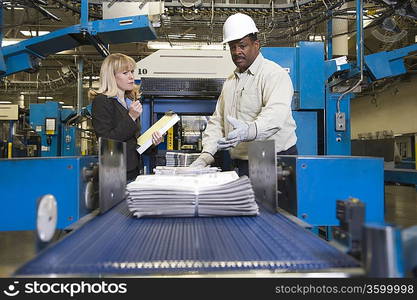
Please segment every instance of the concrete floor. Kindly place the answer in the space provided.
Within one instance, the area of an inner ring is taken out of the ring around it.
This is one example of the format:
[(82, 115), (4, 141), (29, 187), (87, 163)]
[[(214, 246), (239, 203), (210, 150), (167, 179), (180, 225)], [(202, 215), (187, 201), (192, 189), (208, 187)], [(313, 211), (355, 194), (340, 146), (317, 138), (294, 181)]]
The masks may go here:
[[(0, 232), (0, 277), (9, 277), (21, 265), (32, 258), (36, 255), (36, 241), (34, 233), (30, 231), (25, 231), (21, 232)], [(404, 228), (417, 224), (417, 192), (414, 186), (387, 185), (385, 188), (386, 216), (386, 222), (397, 225)]]
[(413, 225), (417, 225), (417, 191), (415, 186), (385, 185), (385, 211), (386, 209), (385, 218), (386, 222), (394, 224), (400, 226), (404, 228), (409, 227)]

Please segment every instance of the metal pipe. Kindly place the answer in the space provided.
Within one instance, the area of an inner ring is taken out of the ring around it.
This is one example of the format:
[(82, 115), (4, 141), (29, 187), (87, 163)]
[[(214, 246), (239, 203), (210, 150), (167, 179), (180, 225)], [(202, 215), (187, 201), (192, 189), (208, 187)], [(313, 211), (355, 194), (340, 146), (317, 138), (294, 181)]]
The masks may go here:
[[(327, 29), (326, 46), (327, 56), (327, 60), (329, 60), (333, 58), (333, 51), (332, 38), (331, 38), (333, 30), (333, 23), (332, 21), (333, 17), (327, 21)], [(327, 14), (333, 15), (333, 11), (331, 10), (327, 12), (329, 13)]]
[(347, 94), (351, 92), (355, 89), (362, 83), (363, 79), (363, 69), (364, 53), (363, 30), (363, 0), (356, 0), (356, 26), (357, 30), (356, 41), (356, 52), (357, 56), (356, 67), (359, 68), (360, 74), (360, 78), (358, 82), (351, 88), (342, 93), (337, 100), (337, 114), (341, 113), (340, 112), (340, 103), (343, 97)]
[(82, 106), (83, 100), (83, 58), (78, 56), (77, 58), (76, 56), (77, 64), (77, 104), (76, 111), (77, 109), (77, 114), (80, 114)]
[(81, 13), (80, 22), (81, 28), (86, 28), (88, 24), (89, 13), (88, 10), (88, 0), (82, 0), (81, 3)]

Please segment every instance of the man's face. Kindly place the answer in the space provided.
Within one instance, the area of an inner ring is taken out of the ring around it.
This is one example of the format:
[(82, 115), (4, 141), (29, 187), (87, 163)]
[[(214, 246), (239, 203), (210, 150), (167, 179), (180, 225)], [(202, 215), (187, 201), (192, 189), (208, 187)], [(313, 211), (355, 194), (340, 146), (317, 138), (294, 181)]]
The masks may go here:
[(234, 63), (236, 65), (240, 72), (246, 71), (256, 58), (259, 53), (260, 45), (259, 40), (254, 41), (247, 36), (239, 40), (235, 40), (228, 43), (230, 48), (230, 52)]

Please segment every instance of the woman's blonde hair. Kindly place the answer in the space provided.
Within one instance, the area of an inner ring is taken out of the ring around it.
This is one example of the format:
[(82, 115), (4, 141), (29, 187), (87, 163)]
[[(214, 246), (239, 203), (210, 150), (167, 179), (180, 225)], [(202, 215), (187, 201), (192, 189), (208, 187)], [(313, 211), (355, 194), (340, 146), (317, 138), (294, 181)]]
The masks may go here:
[[(99, 90), (90, 90), (89, 93), (90, 98), (95, 96), (98, 94), (103, 94), (109, 97), (113, 97), (117, 95), (118, 88), (115, 76), (116, 73), (135, 69), (136, 62), (130, 57), (126, 55), (119, 53), (111, 54), (105, 58), (101, 66), (99, 84)], [(125, 91), (125, 96), (130, 99), (135, 100), (140, 97), (139, 86), (135, 85), (131, 91)]]

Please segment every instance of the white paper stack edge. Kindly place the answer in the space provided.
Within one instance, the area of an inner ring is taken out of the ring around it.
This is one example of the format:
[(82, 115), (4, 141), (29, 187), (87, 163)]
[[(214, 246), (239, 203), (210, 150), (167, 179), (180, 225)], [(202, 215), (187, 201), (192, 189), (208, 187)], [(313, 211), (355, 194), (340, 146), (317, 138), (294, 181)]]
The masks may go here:
[(251, 184), (247, 176), (239, 177), (234, 171), (203, 174), (194, 176), (150, 175), (146, 175), (138, 176), (136, 180), (127, 185), (127, 199), (129, 210), (137, 217), (153, 216), (166, 217), (200, 217), (257, 215), (259, 210)]

